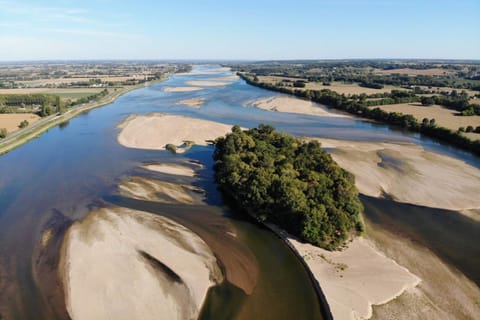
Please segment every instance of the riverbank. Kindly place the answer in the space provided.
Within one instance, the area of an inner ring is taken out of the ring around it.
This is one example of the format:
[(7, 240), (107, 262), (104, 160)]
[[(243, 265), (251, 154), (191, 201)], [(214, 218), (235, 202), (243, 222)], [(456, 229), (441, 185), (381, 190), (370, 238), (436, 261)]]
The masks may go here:
[(113, 91), (98, 101), (77, 106), (71, 108), (64, 113), (59, 115), (53, 115), (40, 120), (33, 125), (31, 125), (22, 130), (15, 132), (15, 136), (11, 136), (4, 139), (0, 142), (0, 155), (4, 154), (24, 144), (33, 139), (37, 138), (45, 132), (54, 127), (68, 121), (73, 118), (81, 114), (90, 110), (104, 106), (113, 102), (121, 96), (133, 90), (159, 83), (168, 79), (169, 74), (163, 78), (158, 80), (152, 81), (129, 87), (124, 87), (120, 90)]

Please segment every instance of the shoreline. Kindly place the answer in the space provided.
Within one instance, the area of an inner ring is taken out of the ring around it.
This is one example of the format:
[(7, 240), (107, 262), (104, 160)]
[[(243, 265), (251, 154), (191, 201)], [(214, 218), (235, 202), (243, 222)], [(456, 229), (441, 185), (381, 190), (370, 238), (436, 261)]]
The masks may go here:
[(50, 129), (54, 127), (70, 120), (83, 113), (112, 103), (123, 95), (134, 90), (150, 86), (168, 80), (171, 74), (166, 74), (164, 78), (147, 82), (119, 90), (108, 95), (101, 100), (96, 102), (91, 105), (81, 106), (81, 105), (71, 108), (61, 115), (53, 115), (40, 120), (32, 126), (27, 127), (23, 130), (15, 131), (15, 137), (11, 138), (7, 137), (0, 142), (0, 156), (13, 150), (34, 139), (39, 137)]

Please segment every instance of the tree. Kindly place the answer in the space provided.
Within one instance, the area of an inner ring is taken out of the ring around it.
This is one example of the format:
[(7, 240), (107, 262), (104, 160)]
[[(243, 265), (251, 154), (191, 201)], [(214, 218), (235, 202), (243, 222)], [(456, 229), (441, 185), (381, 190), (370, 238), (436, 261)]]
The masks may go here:
[(8, 133), (6, 129), (7, 128), (1, 128), (0, 131), (0, 138), (2, 139), (6, 137), (7, 137)]
[(470, 132), (474, 132), (474, 130), (473, 126), (469, 125), (468, 127), (467, 125), (466, 132), (472, 133)]
[(174, 154), (176, 154), (177, 150), (177, 147), (175, 145), (171, 144), (168, 144), (165, 146), (166, 150), (167, 150)]
[(24, 121), (21, 121), (18, 127), (22, 129), (23, 128), (27, 127), (29, 124), (30, 123), (26, 120), (22, 120)]
[(422, 96), (420, 99), (421, 102), (423, 106), (429, 106), (435, 104), (435, 100), (433, 98), (429, 97)]

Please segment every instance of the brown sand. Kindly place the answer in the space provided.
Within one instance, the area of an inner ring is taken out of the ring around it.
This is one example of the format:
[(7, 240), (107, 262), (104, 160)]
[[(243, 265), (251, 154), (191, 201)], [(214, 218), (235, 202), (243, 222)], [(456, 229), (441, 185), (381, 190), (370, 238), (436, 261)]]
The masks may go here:
[(200, 87), (184, 86), (186, 87), (165, 87), (164, 86), (163, 91), (168, 92), (189, 92), (202, 90), (202, 88)]
[(360, 142), (326, 139), (319, 139), (323, 147), (335, 148), (331, 153), (334, 160), (343, 168), (353, 173), (356, 178), (356, 184), (361, 193), (371, 196), (379, 197), (386, 193), (399, 202), (409, 203), (431, 207), (455, 210), (475, 209), (480, 208), (480, 198), (477, 193), (480, 185), (480, 170), (461, 161), (447, 156), (425, 151), (422, 147), (411, 144)]
[(206, 296), (209, 287), (222, 281), (222, 276), (215, 257), (203, 240), (186, 228), (166, 218), (124, 208), (109, 208), (90, 213), (84, 220), (74, 223), (67, 232), (63, 246), (63, 278), (66, 295), (67, 309), (72, 320), (93, 319), (196, 319)]
[(9, 134), (10, 133), (21, 129), (18, 127), (21, 121), (27, 120), (29, 122), (29, 126), (30, 125), (40, 120), (41, 119), (38, 115), (29, 113), (21, 113), (17, 114), (0, 114), (0, 128), (5, 128)]
[(190, 98), (192, 99), (187, 99), (179, 101), (174, 104), (179, 105), (183, 105), (198, 109), (199, 108), (202, 106), (205, 100), (205, 98)]
[(250, 103), (253, 106), (265, 110), (300, 114), (304, 114), (327, 117), (349, 117), (349, 116), (328, 111), (326, 107), (319, 104), (314, 103), (305, 100), (283, 96), (276, 96), (268, 98), (260, 99)]
[(203, 145), (207, 145), (209, 141), (213, 140), (230, 132), (232, 126), (210, 121), (180, 116), (156, 114), (144, 115), (130, 116), (118, 126), (123, 129), (118, 137), (119, 143), (126, 147), (144, 149), (163, 150), (168, 143), (178, 146), (183, 145), (185, 141), (192, 141), (196, 144)]

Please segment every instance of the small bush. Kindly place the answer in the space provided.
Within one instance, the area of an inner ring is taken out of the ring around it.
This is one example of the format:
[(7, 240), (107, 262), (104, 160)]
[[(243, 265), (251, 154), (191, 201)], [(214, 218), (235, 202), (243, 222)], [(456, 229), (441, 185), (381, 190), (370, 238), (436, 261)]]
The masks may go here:
[(177, 150), (177, 147), (175, 145), (171, 144), (167, 144), (165, 148), (167, 148), (165, 149), (171, 152), (171, 153), (176, 154)]

